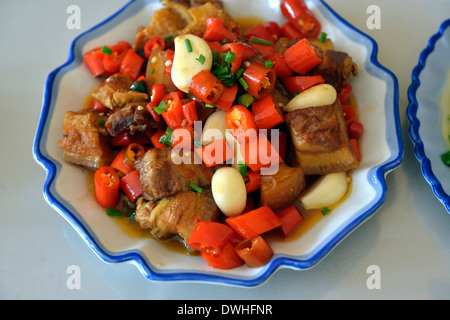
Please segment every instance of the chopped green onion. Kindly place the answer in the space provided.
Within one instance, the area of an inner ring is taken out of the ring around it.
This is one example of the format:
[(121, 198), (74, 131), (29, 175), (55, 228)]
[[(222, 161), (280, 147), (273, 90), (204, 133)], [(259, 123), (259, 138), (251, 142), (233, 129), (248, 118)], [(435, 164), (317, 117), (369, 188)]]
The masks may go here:
[(249, 88), (249, 87), (245, 80), (243, 79), (245, 78), (240, 78), (239, 81), (244, 89), (244, 90), (248, 90)]
[(274, 63), (270, 60), (266, 60), (265, 63), (264, 62), (266, 68), (270, 68), (269, 69), (274, 67)]
[(299, 93), (300, 95), (300, 91), (296, 91), (293, 96), (294, 97), (296, 97)]
[(218, 61), (218, 52), (216, 51), (212, 51), (213, 62), (214, 61)]
[(447, 152), (441, 155), (441, 159), (446, 166), (450, 166), (450, 151)]
[(237, 79), (241, 78), (243, 74), (245, 71), (243, 68), (240, 68), (240, 69), (236, 71), (235, 76)]
[(193, 50), (189, 39), (185, 39), (185, 41), (186, 47), (188, 52), (192, 52)]
[(234, 60), (236, 56), (237, 55), (233, 52), (232, 51), (228, 51), (225, 55), (225, 56), (224, 60), (228, 63), (232, 63)]
[(327, 33), (325, 32), (321, 32), (320, 37), (319, 35), (319, 40), (323, 43), (324, 43), (327, 37)]
[(238, 104), (243, 106), (247, 108), (253, 103), (255, 99), (254, 98), (251, 94), (247, 93), (242, 95), (238, 98)]
[(102, 121), (101, 119), (99, 124), (101, 125), (99, 126), (104, 126), (106, 122), (103, 118)]
[(143, 93), (147, 93), (147, 86), (145, 81), (135, 81), (130, 88), (130, 90), (135, 91), (137, 91)]
[(214, 108), (217, 106), (214, 104), (205, 104), (205, 107), (210, 108)]
[(155, 68), (152, 68), (151, 73), (152, 76), (155, 72)]
[(107, 215), (110, 216), (117, 216), (122, 217), (127, 215), (123, 212), (119, 210), (111, 208), (107, 208)]
[(199, 54), (201, 55), (197, 58), (196, 59), (199, 63), (203, 65), (206, 59), (204, 55), (203, 54)]
[(167, 127), (166, 131), (161, 137), (159, 141), (162, 144), (169, 148), (171, 147), (172, 143), (173, 132), (174, 128), (170, 127)]
[(274, 43), (271, 41), (267, 41), (259, 38), (253, 37), (249, 40), (252, 42), (256, 44), (259, 44), (268, 46)]
[(102, 52), (109, 56), (112, 54), (113, 50), (107, 46), (103, 46), (101, 50), (101, 52)]
[(328, 207), (326, 207), (320, 212), (324, 215), (325, 215), (331, 211)]
[(244, 179), (247, 176), (248, 172), (247, 166), (246, 164), (241, 162), (241, 163), (238, 164), (239, 171), (241, 174)]
[(173, 38), (174, 36), (171, 34), (167, 35), (164, 39), (165, 40), (169, 40)]
[(205, 147), (204, 146), (201, 142), (200, 140), (194, 140), (194, 146), (201, 148)]
[(223, 45), (227, 44), (228, 40), (227, 42), (227, 39), (225, 39), (220, 43)]
[(155, 110), (158, 114), (162, 114), (162, 112), (166, 110), (167, 106), (164, 100), (163, 100), (159, 103), (158, 107), (154, 107), (153, 110)]
[(197, 192), (201, 193), (203, 189), (195, 184), (194, 183), (190, 183), (189, 186), (190, 188)]

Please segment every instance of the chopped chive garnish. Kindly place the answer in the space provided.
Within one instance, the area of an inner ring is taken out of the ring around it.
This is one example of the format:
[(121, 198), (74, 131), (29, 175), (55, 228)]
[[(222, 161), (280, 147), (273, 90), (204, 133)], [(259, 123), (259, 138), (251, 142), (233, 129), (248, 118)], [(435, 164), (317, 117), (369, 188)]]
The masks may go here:
[(239, 171), (241, 174), (244, 179), (247, 176), (248, 172), (247, 165), (244, 163), (239, 163), (238, 165)]
[(145, 81), (135, 81), (130, 88), (130, 90), (135, 91), (141, 92), (143, 93), (147, 93), (147, 86)]
[(204, 63), (206, 59), (204, 55), (200, 54), (201, 55), (197, 58), (196, 59), (200, 64), (204, 64)]
[(250, 42), (252, 42), (256, 44), (259, 44), (268, 46), (272, 44), (273, 44), (273, 42), (254, 37), (253, 36), (250, 40)]
[(234, 52), (230, 51), (228, 51), (225, 56), (224, 60), (228, 63), (232, 63), (234, 60), (236, 56), (236, 54)]
[(271, 69), (269, 68), (273, 68), (274, 64), (271, 60), (266, 60), (264, 64), (265, 64), (265, 67)]
[(107, 46), (103, 46), (101, 50), (101, 52), (102, 52), (109, 56), (112, 54), (113, 50)]
[(321, 209), (321, 213), (324, 215), (325, 215), (331, 211), (328, 207), (325, 207), (322, 211)]
[(110, 216), (118, 216), (122, 217), (126, 215), (125, 213), (119, 210), (111, 208), (107, 208), (107, 215)]
[(185, 41), (186, 47), (188, 52), (192, 52), (193, 50), (189, 39), (185, 39)]
[(152, 68), (151, 73), (152, 76), (155, 72), (155, 68)]
[(205, 147), (204, 146), (201, 142), (200, 140), (194, 140), (194, 146), (201, 148)]
[(237, 79), (241, 78), (242, 76), (245, 71), (243, 68), (241, 68), (237, 71), (236, 71), (235, 75)]
[(167, 106), (164, 100), (163, 100), (159, 103), (158, 107), (154, 107), (153, 110), (155, 110), (158, 114), (162, 114), (162, 112), (166, 110)]
[(214, 108), (217, 106), (214, 104), (205, 104), (205, 107), (210, 108)]
[(447, 152), (441, 155), (441, 158), (443, 162), (446, 166), (450, 166), (450, 151)]
[(163, 39), (165, 40), (169, 40), (173, 38), (173, 36), (174, 35), (170, 34), (168, 35)]
[(240, 78), (239, 81), (242, 86), (244, 89), (244, 90), (248, 90), (249, 88), (249, 87), (245, 80), (243, 79), (245, 78)]
[(201, 193), (203, 189), (195, 184), (194, 183), (190, 183), (189, 186), (190, 188), (197, 192)]
[(319, 39), (322, 43), (324, 43), (327, 37), (327, 33), (325, 32), (321, 32)]
[(294, 97), (296, 97), (299, 93), (300, 95), (300, 91), (296, 91), (293, 96)]
[(171, 147), (172, 143), (173, 134), (174, 128), (170, 127), (167, 127), (166, 132), (160, 137), (159, 142), (169, 148)]
[(214, 61), (218, 61), (218, 52), (216, 51), (212, 51), (213, 62)]
[(223, 45), (227, 44), (228, 40), (227, 42), (227, 39), (225, 39), (220, 43)]
[(99, 126), (104, 126), (106, 122), (106, 121), (102, 119), (102, 121), (101, 119), (99, 124), (101, 125)]

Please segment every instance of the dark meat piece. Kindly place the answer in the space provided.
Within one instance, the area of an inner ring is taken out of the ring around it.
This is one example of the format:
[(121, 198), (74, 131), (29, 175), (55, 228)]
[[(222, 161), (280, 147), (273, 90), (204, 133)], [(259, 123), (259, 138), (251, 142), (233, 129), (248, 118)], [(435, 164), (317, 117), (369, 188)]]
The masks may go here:
[(310, 73), (316, 75), (320, 75), (324, 78), (325, 82), (333, 86), (338, 91), (336, 92), (341, 92), (343, 85), (348, 82), (352, 75), (355, 76), (358, 74), (357, 66), (352, 59), (347, 53), (333, 50), (327, 50), (322, 53), (322, 62)]
[(153, 119), (148, 111), (145, 107), (145, 103), (133, 102), (127, 105), (123, 108), (116, 111), (110, 115), (105, 123), (105, 127), (108, 131), (111, 136), (115, 136), (126, 130), (129, 130), (131, 134), (135, 134), (137, 132), (145, 132), (148, 127), (154, 122)]
[(63, 150), (63, 159), (74, 164), (81, 165), (93, 170), (100, 168), (101, 166), (108, 165), (113, 160), (114, 153), (110, 146), (109, 142), (110, 138), (104, 127), (100, 125), (100, 121), (104, 121), (105, 117), (89, 111), (75, 112), (70, 111), (65, 114), (63, 122), (63, 139), (58, 143), (59, 148)]
[(347, 171), (358, 166), (358, 162), (353, 152), (350, 144), (345, 121), (340, 103), (338, 98), (333, 105), (314, 107), (296, 110), (285, 115), (285, 120), (290, 132), (296, 155), (297, 163), (303, 170), (306, 175), (313, 175)]
[[(174, 195), (178, 193), (191, 190), (188, 184), (192, 183), (198, 186), (203, 187), (210, 185), (213, 173), (212, 169), (206, 167), (203, 163), (199, 164), (194, 163), (194, 152), (186, 159), (177, 165), (172, 156), (172, 150), (166, 149), (159, 149), (155, 148), (147, 151), (145, 155), (137, 160), (135, 167), (140, 173), (140, 181), (143, 191), (144, 198), (148, 200), (154, 200), (166, 198)], [(180, 160), (174, 150), (174, 156)]]
[(135, 219), (143, 229), (149, 229), (157, 237), (161, 239), (165, 239), (177, 234), (186, 242), (187, 242), (196, 224), (196, 218), (200, 221), (217, 221), (219, 217), (219, 212), (210, 190), (204, 189), (201, 193), (190, 191), (180, 193), (173, 197), (164, 199), (159, 201), (148, 201), (142, 198), (137, 199), (137, 207)]
[(103, 85), (98, 88), (92, 93), (92, 97), (97, 99), (101, 101), (103, 105), (112, 110), (118, 107), (122, 107), (131, 102), (144, 101), (148, 100), (148, 96), (147, 94), (135, 91), (131, 91), (130, 88), (134, 82), (131, 78), (125, 75), (119, 74), (115, 74), (107, 79)]
[(261, 180), (260, 193), (261, 197), (260, 200), (261, 206), (267, 206), (274, 211), (280, 210), (290, 205), (299, 197), (305, 186), (305, 179), (302, 168), (296, 167), (290, 167), (283, 163), (281, 163), (279, 169), (275, 175), (262, 175)]

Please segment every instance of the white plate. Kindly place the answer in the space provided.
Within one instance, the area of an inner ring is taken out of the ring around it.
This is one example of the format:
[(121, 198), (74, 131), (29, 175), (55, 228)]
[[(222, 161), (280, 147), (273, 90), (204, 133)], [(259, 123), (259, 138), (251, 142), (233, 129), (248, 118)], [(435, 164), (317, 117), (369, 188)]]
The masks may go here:
[(429, 39), (427, 47), (421, 52), (418, 64), (412, 72), (412, 82), (408, 91), (409, 104), (407, 110), (407, 116), (410, 122), (409, 131), (410, 136), (415, 145), (414, 149), (416, 157), (420, 161), (423, 174), (425, 178), (431, 186), (436, 197), (442, 202), (446, 209), (450, 214), (450, 168), (443, 164), (440, 155), (448, 151), (448, 146), (442, 133), (441, 118), (449, 116), (442, 114), (439, 101), (450, 67), (450, 20), (446, 20), (441, 25), (437, 33)]
[[(398, 109), (398, 84), (396, 76), (377, 62), (377, 45), (375, 41), (346, 22), (321, 0), (307, 1), (308, 5), (322, 23), (323, 29), (334, 42), (338, 50), (347, 51), (358, 65), (360, 75), (351, 82), (359, 104), (360, 120), (365, 127), (361, 142), (362, 163), (352, 174), (354, 190), (346, 201), (307, 232), (303, 237), (291, 242), (278, 242), (273, 244), (275, 255), (266, 266), (259, 268), (242, 267), (228, 271), (209, 268), (201, 257), (193, 257), (169, 251), (157, 241), (129, 237), (96, 203), (86, 187), (87, 172), (62, 160), (62, 152), (56, 147), (62, 135), (62, 120), (66, 111), (80, 109), (89, 90), (99, 85), (99, 80), (94, 79), (82, 61), (82, 54), (97, 46), (122, 40), (133, 41), (137, 26), (147, 24), (154, 10), (160, 6), (159, 1), (144, 1), (132, 1), (110, 18), (75, 39), (72, 44), (68, 61), (49, 75), (45, 89), (42, 112), (34, 143), (34, 158), (48, 172), (44, 187), (44, 196), (48, 203), (72, 225), (100, 258), (107, 262), (130, 262), (135, 264), (146, 278), (157, 281), (192, 281), (244, 286), (255, 286), (264, 283), (278, 268), (307, 269), (316, 265), (351, 232), (374, 214), (384, 202), (386, 194), (385, 177), (387, 173), (399, 166), (403, 159), (403, 150)], [(279, 8), (279, 1), (273, 0), (246, 1), (245, 7), (240, 0), (224, 1), (226, 9), (235, 17), (258, 16), (267, 20), (284, 21)]]

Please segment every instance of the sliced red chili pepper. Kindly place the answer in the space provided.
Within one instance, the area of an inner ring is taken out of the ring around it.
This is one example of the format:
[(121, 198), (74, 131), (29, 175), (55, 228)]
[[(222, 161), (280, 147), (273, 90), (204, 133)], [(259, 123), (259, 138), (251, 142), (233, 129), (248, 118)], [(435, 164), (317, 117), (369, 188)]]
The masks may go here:
[(125, 146), (129, 145), (132, 141), (132, 138), (130, 132), (127, 130), (125, 130), (120, 133), (112, 138), (111, 141), (111, 145), (114, 146), (118, 147), (119, 146)]
[(321, 24), (312, 12), (308, 8), (304, 1), (305, 0), (282, 0), (280, 7), (282, 13), (285, 18), (305, 37), (310, 38), (314, 38), (318, 37), (321, 31)]
[(111, 167), (106, 166), (100, 168), (96, 171), (94, 175), (95, 195), (96, 200), (98, 204), (104, 208), (113, 208), (118, 204), (119, 200), (119, 189), (120, 179), (116, 171)]
[(270, 129), (283, 122), (284, 120), (282, 112), (277, 102), (274, 97), (270, 94), (264, 98), (256, 101), (252, 105), (252, 114), (258, 129)]
[(222, 95), (218, 101), (216, 103), (216, 107), (223, 110), (227, 111), (231, 108), (233, 104), (236, 99), (237, 92), (238, 90), (238, 86), (236, 82), (232, 87), (228, 88), (229, 87), (224, 86), (224, 91)]
[(140, 176), (140, 175), (139, 171), (135, 170), (134, 170), (120, 179), (120, 187), (124, 192), (128, 198), (132, 203), (135, 203), (137, 199), (138, 198), (142, 195), (143, 191), (139, 180)]
[(295, 95), (296, 94), (304, 91), (316, 85), (326, 83), (321, 75), (316, 75), (314, 76), (301, 76), (287, 77), (282, 79), (282, 81), (284, 85), (291, 95)]
[(233, 42), (236, 38), (236, 36), (224, 26), (224, 22), (222, 19), (214, 18), (210, 18), (206, 20), (206, 29), (203, 35), (203, 39), (207, 40), (208, 41), (217, 41), (221, 42), (225, 40), (229, 42)]
[(94, 76), (100, 76), (105, 73), (104, 60), (104, 54), (105, 53), (101, 52), (101, 48), (96, 48), (84, 54), (83, 57), (84, 60)]
[(91, 109), (97, 112), (102, 113), (108, 113), (110, 110), (104, 106), (100, 100), (93, 98), (92, 98), (90, 106), (90, 110)]
[(272, 35), (264, 25), (263, 23), (259, 23), (247, 30), (244, 34), (245, 38), (255, 37), (269, 41), (274, 41)]
[(240, 258), (250, 267), (254, 268), (261, 267), (265, 265), (269, 262), (272, 257), (274, 253), (272, 249), (268, 243), (260, 236), (256, 236), (250, 239), (246, 239), (242, 241), (235, 246), (235, 250)]
[(255, 171), (259, 171), (263, 168), (275, 167), (276, 166), (283, 162), (283, 160), (277, 151), (272, 145), (269, 141), (264, 133), (259, 133), (257, 137), (248, 141), (242, 142), (239, 147), (242, 156), (244, 161), (251, 170)]
[(344, 105), (342, 107), (343, 114), (346, 122), (347, 128), (355, 121), (356, 117), (356, 113), (355, 109), (352, 106)]
[(276, 78), (276, 73), (274, 69), (269, 69), (265, 67), (266, 66), (259, 62), (254, 62), (244, 71), (243, 78), (248, 86), (247, 92), (254, 96), (257, 99), (261, 99), (265, 97), (270, 94), (273, 90), (275, 86)]
[(353, 121), (348, 127), (348, 132), (350, 137), (358, 139), (361, 135), (363, 130), (363, 126), (361, 122), (355, 121)]
[(212, 105), (215, 104), (222, 95), (224, 90), (224, 87), (220, 80), (209, 70), (203, 70), (196, 74), (192, 79), (190, 83), (189, 90), (195, 97), (203, 101), (204, 103)]
[(361, 160), (361, 156), (360, 155), (358, 143), (357, 139), (353, 138), (350, 139), (350, 144), (353, 152), (357, 161), (359, 161)]
[(115, 72), (119, 71), (121, 63), (131, 46), (128, 42), (124, 41), (119, 41), (116, 45), (109, 47), (113, 50), (112, 51), (110, 55), (105, 54), (104, 58), (104, 62), (105, 70), (109, 72)]
[(292, 76), (292, 72), (293, 73), (291, 69), (287, 64), (284, 59), (283, 56), (277, 53), (272, 53), (274, 54), (270, 54), (265, 57), (266, 60), (270, 60), (273, 64), (273, 69), (274, 69), (276, 73), (278, 78), (283, 78)]
[(164, 119), (166, 123), (169, 127), (176, 128), (181, 126), (184, 119), (182, 107), (182, 102), (179, 95), (175, 92), (171, 92), (164, 96), (163, 100), (166, 105), (166, 109), (160, 114)]
[(169, 148), (163, 144), (159, 142), (160, 138), (165, 134), (166, 130), (160, 129), (158, 131), (151, 136), (151, 141), (154, 147), (157, 148)]
[(291, 40), (294, 39), (300, 39), (304, 38), (304, 35), (299, 32), (290, 22), (287, 22), (283, 24), (281, 28), (281, 32), (282, 36), (287, 38)]
[(312, 45), (309, 40), (304, 38), (286, 50), (284, 54), (284, 58), (289, 67), (300, 75), (304, 75), (313, 68), (322, 62), (322, 57), (317, 48)]
[(277, 41), (281, 36), (281, 29), (278, 23), (274, 21), (269, 21), (264, 23), (264, 27), (271, 33), (272, 37), (272, 41)]
[(145, 151), (144, 147), (140, 144), (133, 142), (128, 145), (124, 154), (124, 161), (128, 166), (133, 167), (134, 167), (135, 163), (136, 160), (140, 157), (144, 155)]
[(288, 237), (301, 223), (303, 220), (303, 218), (295, 206), (292, 205), (288, 207), (278, 212), (277, 211), (277, 215), (283, 223), (281, 227), (284, 237)]
[(166, 69), (166, 74), (170, 75), (171, 74), (174, 57), (175, 52), (172, 50), (168, 49), (167, 51), (166, 49), (166, 65), (165, 63)]
[(222, 223), (216, 222), (199, 221), (196, 224), (194, 229), (191, 234), (187, 243), (189, 246), (196, 250), (201, 251), (209, 250), (218, 251), (222, 250), (226, 244), (231, 238), (234, 232), (228, 225)]
[(235, 251), (234, 246), (229, 242), (225, 244), (223, 249), (218, 252), (208, 251), (203, 251), (201, 254), (202, 258), (207, 262), (209, 266), (219, 269), (232, 269), (243, 265), (244, 262), (238, 255)]
[(257, 127), (252, 114), (248, 109), (244, 107), (239, 105), (235, 105), (228, 111), (225, 117), (225, 123), (228, 129), (232, 130), (233, 134), (239, 142), (249, 141), (252, 137), (255, 138), (256, 134)]
[(161, 119), (161, 115), (156, 112), (154, 108), (157, 108), (158, 106), (158, 104), (152, 101), (150, 101), (146, 106), (146, 108), (149, 112), (153, 119), (157, 122), (159, 122)]
[(165, 84), (161, 83), (162, 84), (156, 84), (152, 85), (151, 92), (151, 101), (157, 104), (157, 105), (160, 103), (164, 96), (166, 91), (166, 87)]
[(340, 93), (338, 93), (338, 98), (340, 99), (341, 105), (343, 105), (347, 104), (349, 97), (352, 91), (352, 87), (350, 84), (346, 83), (347, 84), (344, 84)]
[(192, 125), (194, 124), (194, 122), (198, 120), (198, 116), (197, 112), (196, 103), (195, 101), (190, 101), (190, 102), (183, 104), (183, 106), (182, 107), (184, 116), (188, 123)]
[(143, 58), (132, 49), (128, 49), (128, 50), (121, 63), (120, 68), (120, 72), (123, 74), (127, 75), (134, 80), (138, 78), (139, 74), (144, 63), (144, 58)]
[(147, 41), (144, 47), (144, 53), (146, 58), (149, 59), (150, 56), (153, 49), (157, 49), (164, 50), (165, 48), (165, 41), (162, 37), (158, 36), (155, 36), (153, 37)]
[(244, 180), (246, 187), (247, 193), (251, 193), (259, 189), (261, 184), (261, 175), (259, 171), (249, 171), (244, 179)]

